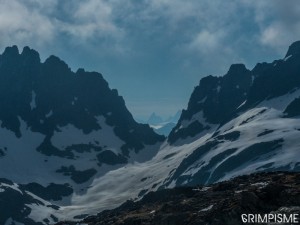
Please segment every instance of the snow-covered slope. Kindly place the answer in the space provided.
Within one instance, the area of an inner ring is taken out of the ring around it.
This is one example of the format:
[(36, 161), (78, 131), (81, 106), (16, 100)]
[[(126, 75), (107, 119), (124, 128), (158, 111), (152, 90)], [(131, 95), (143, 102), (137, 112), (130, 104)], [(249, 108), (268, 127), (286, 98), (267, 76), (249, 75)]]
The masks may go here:
[[(0, 208), (1, 212), (0, 217), (0, 224), (7, 225), (15, 224), (18, 225), (22, 224), (31, 225), (35, 225), (37, 221), (44, 221), (42, 222), (53, 224), (59, 220), (54, 216), (55, 212), (59, 209), (59, 206), (52, 204), (38, 196), (29, 191), (28, 187), (19, 185), (10, 181), (5, 179), (0, 179), (0, 197), (1, 201)], [(33, 209), (36, 213), (31, 213)], [(46, 191), (43, 196), (45, 197)]]
[[(289, 52), (293, 52), (291, 57), (268, 64), (258, 64), (252, 71), (248, 70), (242, 65), (234, 65), (224, 77), (208, 77), (203, 79), (192, 95), (187, 109), (183, 113), (178, 123), (165, 143), (161, 145), (160, 149), (155, 157), (147, 162), (130, 164), (118, 169), (111, 171), (100, 179), (95, 179), (85, 195), (74, 196), (72, 206), (63, 207), (61, 213), (69, 218), (82, 213), (96, 213), (104, 209), (115, 207), (129, 198), (136, 199), (141, 197), (146, 193), (163, 188), (170, 188), (180, 185), (188, 185), (205, 184), (224, 180), (239, 175), (262, 171), (276, 171), (280, 170), (295, 171), (300, 171), (300, 145), (299, 141), (300, 135), (300, 109), (298, 101), (300, 94), (300, 51), (294, 51), (296, 45), (300, 45), (299, 41), (291, 46)], [(270, 84), (265, 90), (261, 90), (260, 82)]]
[[(239, 175), (262, 171), (284, 170), (293, 171), (300, 171), (300, 103), (300, 42), (295, 42), (290, 48), (286, 58), (269, 63), (258, 64), (253, 70), (246, 69), (244, 65), (238, 64), (231, 66), (227, 74), (222, 77), (209, 76), (202, 79), (193, 92), (187, 108), (182, 114), (178, 122), (167, 139), (162, 143), (162, 138), (154, 134), (150, 128), (135, 123), (126, 108), (123, 100), (113, 91), (100, 84), (102, 93), (84, 93), (93, 99), (80, 95), (82, 89), (75, 85), (66, 86), (66, 81), (62, 81), (63, 86), (73, 94), (66, 98), (48, 97), (46, 105), (38, 96), (49, 96), (38, 88), (28, 88), (24, 96), (19, 93), (17, 98), (11, 97), (18, 104), (11, 106), (4, 105), (5, 98), (0, 99), (0, 103), (6, 107), (5, 113), (0, 112), (1, 127), (0, 156), (0, 175), (15, 182), (9, 186), (19, 187), (59, 207), (47, 209), (41, 204), (30, 204), (26, 218), (46, 224), (55, 217), (61, 220), (78, 218), (87, 214), (94, 214), (105, 209), (113, 208), (129, 199), (138, 199), (150, 191), (184, 185), (206, 184), (223, 180)], [(24, 221), (8, 215), (5, 221)], [(26, 96), (26, 108), (17, 100)], [(95, 80), (87, 82), (86, 87), (94, 87)], [(82, 70), (72, 75), (86, 73)], [(78, 109), (70, 110), (79, 103)], [(106, 101), (107, 94), (112, 101)]]
[[(156, 154), (158, 147), (165, 137), (157, 135), (148, 125), (137, 124), (126, 107), (123, 99), (116, 90), (111, 90), (101, 74), (94, 72), (86, 72), (81, 68), (74, 74), (65, 63), (55, 56), (51, 56), (41, 64), (38, 52), (26, 47), (19, 53), (17, 46), (6, 48), (0, 59), (0, 177), (21, 186), (37, 196), (58, 205), (70, 205), (72, 201), (72, 195), (81, 195), (85, 193), (95, 178), (99, 179), (107, 172), (135, 161), (140, 162), (150, 159)], [(42, 204), (26, 207), (26, 217), (47, 224), (51, 222), (48, 211), (42, 210)], [(19, 215), (21, 208), (16, 207), (12, 214), (1, 212), (2, 221), (14, 221), (21, 222), (26, 220), (12, 216)], [(9, 199), (13, 203), (15, 199)], [(7, 222), (8, 225), (14, 222)]]
[(295, 97), (300, 95), (300, 91), (298, 90), (292, 93), (262, 102), (256, 107), (243, 112), (238, 117), (219, 127), (213, 126), (205, 135), (201, 134), (196, 138), (187, 140), (173, 146), (165, 142), (156, 156), (148, 162), (131, 164), (108, 173), (100, 179), (95, 179), (90, 188), (85, 195), (73, 197), (72, 206), (61, 207), (61, 214), (70, 218), (80, 214), (94, 214), (102, 210), (115, 207), (130, 198), (135, 199), (140, 197), (149, 192), (164, 188), (169, 188), (180, 185), (191, 185), (215, 182), (230, 178), (239, 175), (262, 171), (283, 170), (300, 171), (299, 152), (300, 144), (298, 140), (300, 136), (300, 118), (285, 118), (282, 111)]
[[(71, 207), (62, 207), (62, 214), (70, 218), (80, 214), (94, 214), (102, 210), (115, 207), (130, 198), (136, 199), (151, 191), (155, 191), (162, 188), (171, 188), (175, 186), (205, 184), (225, 180), (239, 175), (262, 171), (276, 171), (280, 170), (293, 171), (300, 171), (300, 145), (299, 141), (300, 133), (300, 118), (285, 118), (278, 105), (282, 106), (281, 102), (295, 96), (300, 96), (300, 90), (278, 98), (263, 102), (258, 106), (243, 113), (239, 116), (220, 127), (214, 126), (204, 135), (200, 134), (197, 138), (189, 139), (186, 143), (182, 142), (173, 146), (166, 142), (161, 147), (157, 155), (149, 162), (130, 164), (108, 173), (100, 179), (95, 179), (85, 195), (74, 196)], [(270, 104), (278, 106), (273, 108)]]
[(241, 115), (219, 127), (211, 137), (197, 148), (195, 151), (183, 160), (175, 171), (170, 177), (170, 181), (166, 186), (174, 181), (176, 185), (195, 185), (200, 183), (205, 184), (219, 181), (243, 174), (247, 174), (260, 171), (286, 170), (291, 171), (300, 171), (300, 143), (298, 142), (300, 135), (300, 118), (285, 118), (285, 114), (276, 105), (281, 104), (284, 100), (288, 105), (290, 96), (300, 96), (300, 90), (293, 93), (274, 99), (260, 103), (257, 107), (244, 111)]
[(258, 63), (253, 70), (247, 70), (242, 64), (232, 65), (227, 73), (222, 77), (209, 76), (200, 80), (200, 85), (196, 87), (192, 95), (187, 109), (183, 113), (177, 125), (170, 134), (168, 141), (171, 145), (180, 146), (182, 142), (193, 142), (202, 134), (208, 133), (214, 126), (218, 127), (210, 138), (199, 146), (193, 153), (183, 159), (179, 166), (169, 177), (168, 182), (163, 186), (176, 185), (191, 185), (199, 183), (210, 183), (226, 179), (237, 175), (259, 171), (280, 170), (291, 170), (300, 171), (300, 158), (299, 145), (300, 131), (299, 127), (300, 121), (300, 106), (299, 102), (300, 90), (300, 41), (291, 45), (284, 59), (275, 61), (271, 63)]

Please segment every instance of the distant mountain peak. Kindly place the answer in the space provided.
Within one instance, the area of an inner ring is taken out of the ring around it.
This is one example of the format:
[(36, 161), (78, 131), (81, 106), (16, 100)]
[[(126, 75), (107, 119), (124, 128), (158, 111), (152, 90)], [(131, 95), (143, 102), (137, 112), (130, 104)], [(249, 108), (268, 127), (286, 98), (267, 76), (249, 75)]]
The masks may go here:
[(297, 41), (295, 42), (290, 45), (286, 55), (285, 58), (292, 55), (299, 54), (300, 54), (300, 41)]
[(150, 116), (147, 122), (149, 124), (153, 125), (157, 125), (163, 122), (163, 119), (159, 116), (155, 114), (157, 113), (153, 112)]
[(157, 116), (155, 112), (153, 112), (150, 117), (153, 116)]
[[(115, 89), (111, 89), (101, 74), (80, 69), (75, 74), (66, 63), (57, 57), (51, 56), (44, 62), (36, 62), (38, 54), (26, 46), (21, 54), (16, 46), (7, 48), (4, 54), (0, 56), (0, 136), (0, 200), (14, 203), (12, 207), (1, 211), (0, 224), (54, 224), (57, 219), (77, 218), (113, 207), (128, 199), (138, 199), (145, 195), (151, 201), (151, 192), (176, 186), (188, 186), (214, 183), (240, 175), (265, 171), (300, 171), (299, 153), (300, 109), (300, 46), (300, 42), (292, 44), (287, 58), (259, 64), (250, 71), (242, 64), (234, 64), (224, 76), (211, 76), (201, 79), (200, 84), (195, 87), (188, 104), (187, 109), (183, 110), (177, 124), (171, 132), (166, 141), (164, 137), (153, 132), (169, 132), (172, 124), (163, 119), (163, 124), (151, 126), (136, 123), (127, 108), (124, 100)], [(214, 197), (215, 193), (236, 183), (239, 188), (232, 191), (234, 195), (244, 196), (245, 187), (236, 182), (213, 186), (205, 190)], [(262, 190), (270, 191), (270, 180), (254, 180), (244, 184), (257, 189), (260, 194)], [(220, 208), (209, 203), (196, 209), (196, 213), (203, 212), (213, 215)], [(157, 215), (157, 205), (153, 210), (147, 207), (145, 212), (152, 218)], [(204, 188), (192, 190), (197, 195), (203, 193)], [(152, 113), (151, 118), (162, 120), (156, 113)], [(244, 181), (249, 181), (248, 177), (243, 176)], [(277, 185), (273, 192), (277, 192)]]

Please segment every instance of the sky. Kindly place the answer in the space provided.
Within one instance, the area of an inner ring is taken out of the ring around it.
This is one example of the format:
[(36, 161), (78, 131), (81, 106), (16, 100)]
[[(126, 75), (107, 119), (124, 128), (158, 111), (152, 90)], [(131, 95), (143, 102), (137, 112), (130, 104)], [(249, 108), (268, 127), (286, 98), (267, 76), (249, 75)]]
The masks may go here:
[(38, 51), (43, 62), (49, 55), (55, 55), (64, 60), (74, 72), (79, 68), (100, 72), (108, 82), (111, 88), (116, 88), (124, 98), (127, 106), (135, 118), (146, 119), (153, 111), (165, 118), (186, 107), (194, 87), (198, 85), (201, 78), (208, 75), (222, 76), (227, 72), (230, 65), (234, 63), (243, 63), (251, 70), (257, 62), (271, 62), (276, 59), (283, 58), (290, 44), (295, 41), (300, 39), (300, 5), (298, 0), (184, 0), (41, 0), (0, 0), (0, 50), (4, 51), (6, 46), (16, 45), (21, 49), (28, 46)]

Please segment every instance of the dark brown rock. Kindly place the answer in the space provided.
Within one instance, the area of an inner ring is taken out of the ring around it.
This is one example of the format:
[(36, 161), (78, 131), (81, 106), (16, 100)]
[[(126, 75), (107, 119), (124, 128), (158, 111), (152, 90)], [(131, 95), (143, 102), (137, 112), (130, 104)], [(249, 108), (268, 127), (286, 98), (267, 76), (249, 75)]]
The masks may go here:
[[(128, 201), (119, 207), (113, 210), (107, 210), (95, 216), (88, 217), (79, 223), (81, 223), (89, 225), (189, 225), (221, 225), (243, 224), (241, 218), (241, 214), (250, 213), (259, 213), (282, 212), (282, 209), (286, 210), (299, 211), (299, 207), (294, 207), (300, 205), (300, 188), (299, 184), (300, 178), (300, 173), (275, 172), (273, 173), (261, 173), (238, 177), (231, 180), (219, 183), (206, 187), (185, 187), (159, 191), (154, 193), (150, 193), (138, 202)], [(74, 225), (77, 223), (71, 222), (63, 222), (56, 225)]]

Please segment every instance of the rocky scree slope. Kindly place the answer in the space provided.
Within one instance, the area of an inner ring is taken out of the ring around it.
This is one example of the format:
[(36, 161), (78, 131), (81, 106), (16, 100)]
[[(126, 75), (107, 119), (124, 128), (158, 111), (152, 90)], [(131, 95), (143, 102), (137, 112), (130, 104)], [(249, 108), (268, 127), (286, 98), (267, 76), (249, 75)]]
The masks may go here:
[[(137, 154), (123, 147), (125, 143), (113, 134), (108, 138), (99, 133), (88, 133), (88, 138), (83, 142), (94, 145), (94, 141), (90, 141), (92, 136), (102, 137), (101, 149), (108, 145), (111, 151), (102, 155), (101, 160), (114, 159), (118, 164), (101, 163), (101, 170), (97, 170), (98, 179), (91, 179), (81, 185), (74, 185), (71, 180), (65, 185), (77, 188), (71, 198), (63, 198), (65, 206), (61, 206), (55, 215), (62, 215), (70, 219), (93, 214), (106, 209), (116, 207), (128, 199), (138, 200), (150, 192), (178, 186), (192, 186), (220, 182), (240, 175), (266, 171), (300, 171), (300, 145), (299, 141), (300, 133), (299, 106), (300, 88), (300, 42), (295, 42), (290, 47), (284, 59), (268, 63), (257, 64), (252, 70), (246, 69), (244, 65), (238, 64), (231, 66), (227, 74), (222, 77), (209, 76), (201, 80), (199, 86), (195, 88), (187, 108), (182, 114), (178, 123), (171, 133), (166, 142), (158, 144), (151, 149), (151, 144)], [(90, 169), (99, 167), (97, 151), (84, 152), (84, 157), (79, 156), (80, 151), (71, 151), (76, 153), (76, 160), (65, 157), (62, 163), (57, 164), (58, 156), (54, 156), (56, 161), (48, 164), (47, 175), (49, 188), (49, 177), (54, 177), (55, 183), (63, 185), (66, 179), (78, 179), (78, 174), (82, 177), (89, 177), (85, 173), (92, 174)], [(74, 131), (76, 125), (61, 127), (55, 131), (51, 141), (52, 145), (67, 150), (64, 146), (74, 145), (74, 138), (70, 139), (69, 144), (59, 141), (67, 139), (69, 131), (82, 137), (86, 137), (83, 132)], [(34, 133), (26, 128), (26, 124), (20, 119), (20, 129), (24, 140), (28, 140), (33, 134), (37, 135), (32, 144), (37, 147), (42, 143), (46, 134)], [(38, 212), (47, 212), (47, 216), (41, 218), (31, 205), (32, 212), (29, 217), (36, 221), (41, 221), (45, 224), (53, 222), (53, 210), (42, 210)], [(106, 126), (110, 112), (97, 118), (105, 134), (114, 133), (114, 127)], [(148, 156), (142, 162), (125, 164), (121, 158), (126, 156), (129, 151), (128, 161), (146, 153), (152, 153), (153, 158)], [(39, 160), (43, 166), (45, 161), (50, 163), (50, 157)], [(29, 192), (40, 187), (27, 186)], [(30, 106), (35, 106), (32, 92)], [(58, 181), (58, 174), (65, 178)], [(108, 172), (99, 176), (100, 171)], [(17, 140), (15, 132), (12, 140)]]
[[(299, 141), (300, 135), (299, 105), (300, 87), (299, 79), (300, 73), (300, 42), (295, 42), (290, 47), (284, 59), (275, 61), (271, 63), (258, 63), (253, 70), (246, 69), (244, 65), (238, 64), (231, 66), (227, 74), (222, 77), (209, 76), (201, 80), (199, 86), (195, 88), (187, 108), (182, 114), (180, 120), (168, 138), (168, 141), (162, 144), (156, 156), (152, 159), (144, 163), (136, 165), (131, 165), (112, 171), (97, 184), (92, 192), (87, 192), (91, 199), (96, 199), (89, 202), (83, 201), (77, 202), (88, 208), (98, 206), (98, 212), (106, 209), (102, 206), (108, 202), (125, 200), (124, 195), (128, 199), (139, 200), (148, 193), (178, 186), (195, 186), (201, 184), (210, 184), (226, 180), (237, 176), (265, 171), (300, 171), (300, 145)], [(111, 188), (113, 195), (109, 195), (109, 201), (100, 193), (108, 184)], [(122, 187), (114, 187), (114, 183), (122, 183)], [(260, 90), (268, 84), (267, 88)]]
[(104, 211), (94, 216), (91, 216), (78, 223), (72, 222), (60, 222), (55, 225), (73, 225), (77, 224), (92, 225), (153, 225), (162, 225), (166, 224), (173, 225), (204, 225), (209, 224), (214, 225), (225, 224), (223, 225), (242, 224), (241, 214), (256, 214), (279, 213), (295, 213), (300, 214), (300, 173), (276, 172), (278, 173), (261, 173), (242, 176), (226, 181), (207, 186), (187, 187), (168, 189), (150, 193), (145, 196), (139, 202), (128, 201), (116, 209)]

